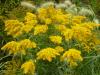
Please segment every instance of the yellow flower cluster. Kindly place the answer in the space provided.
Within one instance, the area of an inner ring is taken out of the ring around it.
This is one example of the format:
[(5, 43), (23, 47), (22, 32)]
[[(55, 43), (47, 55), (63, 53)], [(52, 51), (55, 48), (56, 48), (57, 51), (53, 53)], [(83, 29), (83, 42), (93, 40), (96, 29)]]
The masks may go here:
[(51, 62), (53, 58), (56, 58), (56, 56), (61, 55), (57, 52), (58, 51), (52, 48), (46, 48), (41, 50), (37, 53), (37, 59), (40, 60), (38, 59), (49, 60), (47, 61)]
[(26, 13), (24, 25), (22, 28), (23, 31), (27, 33), (29, 33), (34, 27), (37, 23), (37, 19), (36, 21), (37, 17), (36, 19), (37, 16), (36, 15), (29, 12), (27, 13)]
[(91, 23), (86, 23), (88, 24), (84, 23), (81, 23), (83, 24), (78, 24), (74, 26), (73, 26), (70, 28), (69, 28), (64, 25), (60, 25), (57, 27), (56, 25), (56, 29), (58, 29), (61, 33), (63, 37), (64, 35), (65, 39), (65, 40), (70, 41), (68, 40), (75, 39), (81, 41), (85, 41), (89, 39), (92, 35), (92, 33), (91, 29), (93, 29), (94, 25), (92, 27)]
[[(57, 28), (65, 38), (65, 40), (69, 41), (70, 40), (74, 38), (75, 39), (80, 40), (78, 41), (83, 41), (84, 39), (86, 40), (90, 37), (91, 37), (92, 34), (91, 31), (96, 25), (97, 27), (97, 24), (90, 22), (85, 22), (86, 17), (84, 16), (75, 16), (71, 14), (63, 12), (61, 9), (57, 9), (52, 6), (45, 8), (39, 8), (36, 14), (30, 13), (28, 12), (26, 15), (23, 23), (18, 21), (19, 20), (7, 20), (5, 23), (5, 32), (6, 30), (8, 35), (13, 35), (11, 36), (16, 37), (22, 35), (24, 33), (30, 33), (28, 32), (33, 31), (35, 32), (31, 32), (35, 35), (41, 34), (42, 33), (46, 33), (46, 32), (48, 29), (48, 25), (50, 25), (50, 24), (55, 26), (55, 28)], [(60, 44), (60, 41), (58, 38), (59, 42)]]
[(5, 50), (9, 51), (9, 54), (12, 54), (17, 55), (15, 54), (20, 53), (24, 55), (26, 54), (26, 49), (29, 48), (36, 48), (36, 43), (35, 42), (31, 42), (29, 39), (25, 39), (23, 40), (18, 42), (14, 41), (9, 42), (1, 48), (1, 50)]
[(23, 39), (25, 40), (22, 40), (19, 42), (21, 47), (25, 49), (26, 47), (26, 49), (29, 48), (36, 48), (36, 43), (35, 42), (31, 42), (31, 40), (27, 39)]
[(19, 43), (16, 42), (16, 41), (13, 41), (9, 42), (1, 48), (1, 50), (5, 50), (9, 51), (9, 54), (15, 54), (19, 51), (18, 46), (19, 48)]
[(35, 71), (35, 65), (33, 61), (32, 60), (28, 60), (30, 61), (26, 61), (23, 65), (22, 63), (21, 69), (23, 69), (23, 73), (26, 74), (30, 74), (34, 75)]
[(94, 49), (99, 50), (97, 49), (96, 48), (98, 44), (99, 47), (100, 43), (100, 39), (98, 38), (95, 37), (97, 36), (92, 36), (91, 41), (83, 42), (79, 45), (82, 45), (83, 46), (85, 51), (89, 53), (91, 51)]
[(73, 26), (74, 25), (81, 24), (84, 19), (85, 21), (86, 17), (84, 16), (73, 16), (72, 21)]
[(65, 60), (69, 63), (70, 67), (77, 66), (77, 64), (78, 66), (77, 61), (83, 61), (83, 59), (81, 55), (81, 52), (79, 50), (73, 49), (69, 49), (69, 50), (65, 52), (61, 58), (63, 58), (60, 60)]
[(89, 29), (92, 30), (95, 28), (93, 27), (98, 27), (98, 24), (91, 22), (85, 22), (80, 24), (82, 25), (80, 26), (85, 27)]
[(49, 37), (52, 42), (56, 44), (61, 44), (62, 42), (62, 37), (60, 36), (51, 36)]
[(66, 41), (68, 41), (72, 39), (73, 38), (73, 34), (74, 34), (73, 30), (69, 28), (66, 28), (66, 29), (62, 31), (62, 35), (64, 36)]
[(25, 21), (37, 20), (36, 19), (37, 16), (36, 15), (29, 12), (28, 12), (25, 17)]
[[(52, 23), (57, 24), (67, 24), (69, 20), (68, 20), (70, 15), (68, 14), (64, 14), (61, 9), (57, 9), (52, 6), (45, 8), (40, 8), (38, 11), (38, 18), (43, 22), (46, 24), (52, 24), (50, 23), (54, 24)], [(47, 14), (48, 14), (48, 15), (47, 16)]]
[(35, 25), (34, 31), (34, 35), (41, 34), (39, 33), (44, 33), (48, 30), (48, 26), (46, 25), (37, 25), (36, 27)]
[(6, 30), (8, 35), (13, 35), (11, 36), (16, 37), (22, 34), (22, 32), (21, 28), (23, 25), (23, 23), (22, 23), (17, 20), (9, 20), (5, 21), (5, 32)]
[(91, 30), (85, 27), (79, 26), (74, 26), (72, 27), (74, 35), (73, 36), (74, 38), (80, 41), (88, 41), (86, 40), (90, 38), (92, 34)]
[(64, 48), (60, 46), (56, 46), (55, 49), (56, 49), (58, 53), (60, 53), (64, 51)]

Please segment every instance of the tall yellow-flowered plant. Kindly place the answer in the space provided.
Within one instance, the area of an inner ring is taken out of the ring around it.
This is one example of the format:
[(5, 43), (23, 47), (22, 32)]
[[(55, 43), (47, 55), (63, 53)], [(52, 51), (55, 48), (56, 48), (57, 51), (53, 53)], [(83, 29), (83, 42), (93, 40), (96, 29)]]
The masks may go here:
[[(20, 57), (22, 64), (19, 66), (21, 66), (20, 70), (22, 70), (24, 74), (27, 74), (34, 75), (34, 73), (38, 74), (39, 75), (48, 75), (49, 71), (47, 71), (50, 66), (50, 68), (49, 70), (53, 70), (51, 68), (56, 68), (54, 69), (55, 73), (59, 69), (55, 67), (59, 67), (64, 68), (60, 66), (64, 62), (68, 63), (65, 65), (70, 67), (66, 67), (68, 68), (72, 68), (78, 66), (78, 63), (84, 61), (84, 52), (88, 53), (96, 49), (96, 47), (100, 42), (97, 43), (97, 41), (99, 41), (96, 37), (93, 31), (98, 26), (100, 26), (100, 25), (97, 24), (90, 21), (90, 22), (85, 21), (87, 20), (85, 16), (75, 15), (68, 13), (61, 9), (58, 9), (52, 6), (50, 6), (46, 8), (38, 8), (36, 12), (34, 13), (29, 13), (31, 12), (26, 13), (26, 15), (22, 23), (18, 20), (9, 20), (5, 21), (5, 30), (7, 33), (7, 35), (9, 35), (13, 37), (14, 39), (6, 44), (1, 48), (1, 50), (6, 51), (16, 57)], [(42, 66), (46, 65), (45, 68)], [(51, 75), (52, 75), (52, 72), (50, 71), (51, 73)], [(41, 72), (42, 71), (44, 72)]]
[(22, 64), (21, 69), (23, 69), (24, 74), (30, 73), (30, 74), (34, 75), (35, 69), (35, 65), (33, 61), (34, 60), (28, 60), (30, 61), (26, 61), (26, 62)]
[(56, 56), (60, 55), (55, 49), (51, 48), (44, 48), (46, 49), (42, 49), (41, 51), (37, 53), (37, 59), (49, 60), (47, 61), (51, 62), (53, 58), (56, 58)]
[(26, 50), (29, 48), (36, 48), (36, 43), (34, 42), (32, 42), (28, 39), (23, 39), (25, 40), (17, 41), (19, 42), (13, 41), (9, 42), (4, 46), (0, 49), (2, 50), (6, 50), (9, 51), (9, 54), (13, 54), (16, 55), (18, 53), (24, 54), (25, 55), (26, 54)]
[(66, 60), (69, 64), (70, 68), (71, 67), (79, 65), (77, 63), (77, 61), (82, 61), (83, 59), (81, 55), (81, 52), (79, 50), (73, 49), (69, 49), (69, 50), (65, 52), (61, 58), (61, 60)]

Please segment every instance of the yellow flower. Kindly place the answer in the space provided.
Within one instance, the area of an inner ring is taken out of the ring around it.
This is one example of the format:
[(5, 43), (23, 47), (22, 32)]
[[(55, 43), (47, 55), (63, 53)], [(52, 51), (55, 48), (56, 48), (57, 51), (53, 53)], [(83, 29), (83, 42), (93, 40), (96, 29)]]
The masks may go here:
[(28, 33), (32, 30), (37, 23), (37, 20), (29, 20), (25, 21), (24, 25), (25, 24), (22, 28), (22, 31)]
[(73, 25), (72, 30), (74, 34), (73, 37), (78, 40), (81, 41), (87, 41), (87, 38), (88, 40), (91, 36), (92, 35), (91, 30), (85, 27), (79, 26), (74, 26)]
[[(13, 41), (9, 42), (1, 48), (1, 50), (5, 50), (9, 51), (9, 54), (14, 54), (14, 55), (18, 53), (19, 51), (19, 43), (15, 42), (16, 41)], [(22, 54), (23, 54), (23, 53), (22, 52)]]
[(37, 20), (31, 20), (23, 22), (26, 24), (24, 25), (35, 26), (37, 24)]
[(22, 27), (22, 31), (28, 33), (32, 30), (33, 26), (29, 25), (25, 25)]
[(44, 21), (47, 16), (47, 12), (45, 8), (39, 8), (38, 11), (38, 17), (39, 19)]
[(65, 25), (55, 25), (56, 30), (57, 29), (62, 33), (63, 32), (67, 29)]
[(68, 22), (68, 15), (67, 14), (63, 14), (62, 10), (61, 9), (57, 9), (53, 8), (55, 9), (53, 10), (51, 15), (50, 15), (53, 22), (59, 24), (67, 24)]
[(62, 31), (62, 35), (64, 36), (66, 41), (68, 41), (72, 39), (73, 38), (73, 34), (74, 34), (72, 29), (67, 29), (69, 28), (65, 29), (65, 31)]
[(35, 71), (35, 65), (32, 60), (28, 60), (30, 61), (26, 61), (23, 65), (22, 63), (21, 69), (23, 69), (23, 73), (25, 74), (29, 74), (32, 73), (30, 74), (34, 75)]
[(22, 35), (22, 31), (21, 28), (24, 24), (20, 22), (17, 20), (9, 20), (5, 21), (5, 32), (6, 30), (8, 35), (13, 35), (11, 36), (16, 37)]
[(92, 22), (85, 22), (80, 24), (82, 25), (80, 26), (85, 27), (89, 29), (93, 30), (94, 27), (96, 27), (96, 24)]
[(25, 25), (29, 25), (34, 26), (37, 24), (37, 20), (28, 20), (30, 21), (25, 21)]
[(50, 6), (46, 8), (47, 14), (49, 13), (51, 15), (47, 15), (51, 17), (56, 14), (57, 14), (57, 9), (54, 8), (54, 6)]
[(38, 17), (41, 21), (45, 21), (45, 24), (50, 24), (52, 21), (52, 23), (63, 24), (68, 24), (69, 22), (68, 23), (69, 19), (68, 21), (69, 17), (69, 14), (64, 14), (62, 10), (60, 9), (56, 9), (52, 6), (45, 8), (40, 8), (38, 11)]
[(61, 60), (67, 60), (68, 64), (69, 62), (70, 67), (75, 66), (77, 66), (77, 61), (83, 61), (83, 59), (81, 55), (81, 52), (79, 50), (73, 49), (69, 49), (69, 50), (65, 52), (61, 58), (63, 59)]
[(60, 53), (64, 51), (64, 48), (60, 46), (56, 46), (55, 49), (56, 49), (58, 53)]
[(49, 60), (47, 61), (51, 62), (53, 58), (56, 58), (56, 56), (60, 55), (55, 49), (51, 48), (47, 48), (40, 50), (37, 54), (37, 59)]
[(36, 43), (31, 41), (32, 40), (26, 39), (23, 40), (19, 42), (21, 47), (25, 49), (30, 48), (36, 48)]
[(37, 35), (41, 33), (46, 33), (47, 29), (48, 31), (48, 26), (46, 25), (37, 25), (34, 29), (34, 35)]
[(19, 52), (20, 50), (23, 54), (24, 52), (24, 56), (26, 53), (26, 49), (31, 48), (36, 48), (36, 43), (31, 41), (32, 40), (27, 39), (23, 39), (25, 40), (22, 40), (18, 42), (19, 44)]
[(25, 17), (25, 21), (28, 21), (36, 19), (36, 15), (32, 13), (28, 12), (27, 12)]
[(46, 18), (48, 19), (45, 19), (45, 24), (47, 25), (52, 23), (52, 20), (50, 18)]
[(55, 14), (55, 20), (57, 23), (64, 24), (65, 22), (65, 25), (67, 21), (66, 20), (63, 15), (61, 15), (57, 14), (56, 16)]
[(36, 15), (28, 12), (25, 17), (25, 21), (24, 24), (26, 24), (22, 27), (22, 31), (27, 32), (25, 33), (29, 33), (34, 27), (37, 23), (36, 16)]
[(74, 25), (79, 24), (85, 19), (87, 18), (84, 16), (73, 16), (72, 21), (73, 26)]
[(62, 37), (60, 36), (51, 36), (49, 37), (52, 42), (56, 44), (61, 44), (62, 42)]
[(14, 41), (9, 42), (0, 49), (9, 51), (9, 54), (12, 54), (17, 55), (15, 54), (20, 53), (24, 55), (26, 54), (26, 49), (29, 48), (36, 48), (36, 43), (32, 42), (28, 39), (24, 39), (24, 40), (18, 42)]

